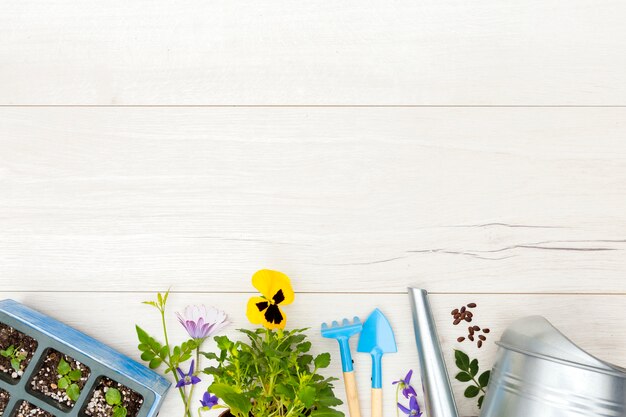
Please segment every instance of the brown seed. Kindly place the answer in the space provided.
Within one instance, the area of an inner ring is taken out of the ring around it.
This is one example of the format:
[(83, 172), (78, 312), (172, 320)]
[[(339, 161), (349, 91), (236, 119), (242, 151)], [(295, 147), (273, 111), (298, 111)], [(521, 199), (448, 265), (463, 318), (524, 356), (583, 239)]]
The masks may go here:
[(462, 313), (466, 311), (466, 307), (464, 305), (462, 308), (461, 306), (460, 312)]
[(461, 318), (461, 314), (459, 313), (458, 313), (454, 315), (454, 319), (459, 319)]
[(475, 340), (473, 335), (471, 333), (469, 336), (468, 334), (468, 338), (470, 341), (474, 341)]
[(465, 319), (466, 322), (471, 322), (472, 320), (471, 316), (466, 316)]
[(473, 325), (473, 330), (476, 331), (480, 331), (480, 327), (476, 325), (474, 327)]
[(485, 333), (489, 333), (490, 331), (490, 329), (488, 328), (483, 328), (482, 332), (483, 331)]
[(480, 339), (477, 344), (477, 347), (480, 348), (481, 348), (483, 343), (482, 342)]
[(485, 341), (486, 339), (487, 338), (483, 335), (478, 335), (478, 337), (480, 340)]
[(478, 305), (475, 303), (469, 303), (468, 305), (467, 303), (467, 307), (472, 308), (474, 308)]
[(473, 313), (468, 311), (464, 314), (466, 314), (466, 316), (473, 317)]
[(470, 326), (469, 328), (468, 326), (468, 330), (469, 334), (473, 334), (472, 335), (474, 334), (474, 330), (473, 327)]
[(455, 316), (456, 315), (459, 313), (459, 309), (454, 309), (451, 313), (451, 315)]
[(454, 320), (453, 325), (457, 325), (462, 321), (460, 320), (462, 319), (458, 318)]
[(458, 337), (457, 340), (457, 342), (461, 343), (462, 342), (465, 340), (465, 337)]

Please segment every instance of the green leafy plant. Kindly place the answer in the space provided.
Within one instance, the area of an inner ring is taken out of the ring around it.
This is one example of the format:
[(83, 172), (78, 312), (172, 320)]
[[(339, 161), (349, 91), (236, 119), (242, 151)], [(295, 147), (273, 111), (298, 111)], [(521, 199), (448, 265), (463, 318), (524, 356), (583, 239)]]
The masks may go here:
[(11, 367), (18, 373), (21, 369), (21, 363), (28, 355), (20, 349), (15, 347), (13, 344), (4, 350), (0, 350), (0, 354), (1, 356), (10, 360)]
[(58, 383), (58, 388), (64, 391), (72, 401), (77, 401), (80, 395), (80, 388), (77, 383), (82, 377), (82, 371), (79, 369), (72, 369), (71, 365), (62, 357), (57, 367), (57, 371), (60, 376)]
[(114, 388), (108, 388), (105, 397), (106, 402), (112, 407), (113, 412), (112, 417), (127, 417), (127, 410), (125, 406), (123, 406), (123, 399), (121, 393), (118, 389)]
[(330, 365), (330, 353), (324, 353), (314, 356), (308, 353), (312, 343), (306, 340), (305, 329), (297, 329), (289, 331), (260, 328), (253, 331), (240, 329), (247, 337), (247, 341), (232, 341), (226, 336), (215, 337), (220, 354), (204, 353), (205, 358), (217, 361), (217, 366), (205, 368), (204, 372), (214, 378), (208, 391), (218, 396), (229, 408), (232, 414), (238, 417), (266, 417), (270, 416), (291, 417), (343, 417), (343, 413), (332, 408), (343, 403), (334, 396), (332, 382), (337, 378), (325, 378), (317, 372)]
[(474, 398), (478, 397), (477, 403), (479, 410), (482, 406), (482, 405), (490, 377), (490, 372), (489, 370), (482, 372), (479, 376), (479, 364), (477, 359), (470, 360), (469, 356), (465, 353), (459, 350), (455, 350), (455, 362), (457, 367), (460, 371), (455, 377), (458, 381), (471, 383), (464, 392), (464, 396), (467, 398)]

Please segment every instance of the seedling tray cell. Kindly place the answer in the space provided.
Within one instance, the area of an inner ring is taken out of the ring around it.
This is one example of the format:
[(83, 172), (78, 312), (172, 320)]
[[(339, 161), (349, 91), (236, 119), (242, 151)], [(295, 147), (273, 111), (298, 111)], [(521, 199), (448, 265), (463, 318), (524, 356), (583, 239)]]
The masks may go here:
[[(136, 417), (155, 417), (171, 384), (168, 380), (153, 371), (85, 334), (13, 300), (2, 300), (0, 304), (0, 322), (5, 324), (37, 340), (37, 347), (22, 376), (17, 381), (10, 381), (5, 378), (0, 378), (0, 390), (9, 394), (9, 400), (1, 417), (14, 417), (20, 404), (25, 401), (46, 411), (56, 417), (86, 417), (84, 410), (98, 382), (104, 378), (108, 378), (125, 386), (139, 394), (144, 399)], [(31, 380), (40, 368), (48, 353), (53, 350), (57, 351), (72, 358), (88, 367), (90, 371), (87, 379), (74, 406), (70, 408), (59, 407), (50, 399), (31, 389)]]

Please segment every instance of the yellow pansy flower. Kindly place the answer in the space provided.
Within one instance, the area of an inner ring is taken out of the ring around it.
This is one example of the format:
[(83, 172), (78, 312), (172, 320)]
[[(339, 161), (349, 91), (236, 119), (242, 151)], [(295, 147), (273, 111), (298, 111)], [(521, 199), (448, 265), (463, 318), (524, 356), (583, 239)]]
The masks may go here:
[(256, 272), (252, 278), (252, 284), (263, 296), (250, 298), (247, 305), (247, 317), (250, 322), (254, 324), (261, 324), (269, 329), (284, 329), (286, 322), (286, 316), (279, 306), (287, 305), (293, 302), (295, 296), (289, 278), (281, 272), (264, 269)]

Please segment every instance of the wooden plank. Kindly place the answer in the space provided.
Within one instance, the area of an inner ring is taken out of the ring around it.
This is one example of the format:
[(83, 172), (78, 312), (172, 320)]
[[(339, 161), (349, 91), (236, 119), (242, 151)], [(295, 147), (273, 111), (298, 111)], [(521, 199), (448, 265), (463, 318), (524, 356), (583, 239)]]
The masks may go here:
[[(626, 364), (626, 354), (622, 348), (626, 342), (626, 327), (624, 320), (626, 295), (477, 295), (457, 294), (453, 295), (432, 295), (431, 299), (444, 352), (447, 356), (449, 373), (454, 372), (453, 349), (460, 348), (480, 360), (481, 367), (489, 368), (492, 364), (496, 349), (495, 343), (507, 325), (518, 318), (536, 314), (543, 315), (580, 346), (603, 359), (622, 365)], [(332, 351), (334, 360), (326, 375), (340, 376), (340, 367), (337, 350), (334, 341), (321, 338), (317, 330), (321, 322), (357, 315), (365, 318), (374, 307), (380, 307), (389, 318), (394, 328), (399, 351), (384, 358), (385, 415), (392, 415), (395, 403), (392, 381), (406, 373), (410, 367), (418, 374), (417, 354), (415, 349), (408, 297), (404, 294), (349, 294), (297, 294), (295, 303), (285, 308), (289, 325), (294, 327), (307, 326), (313, 329), (309, 332), (315, 352)], [(148, 293), (125, 294), (105, 293), (5, 293), (0, 293), (0, 298), (10, 297), (42, 311), (110, 344), (115, 348), (138, 360), (133, 324), (137, 323), (156, 334), (159, 330), (159, 314), (139, 302), (154, 297)], [(183, 309), (186, 304), (201, 304), (214, 305), (224, 309), (233, 321), (226, 334), (235, 337), (237, 328), (250, 326), (245, 319), (245, 305), (249, 294), (184, 293), (171, 295), (168, 323), (174, 339), (178, 340), (185, 335), (175, 319), (174, 312)], [(492, 329), (484, 348), (456, 342), (456, 338), (463, 334), (463, 328), (452, 326), (450, 310), (470, 302), (477, 302), (474, 323)], [(363, 414), (369, 416), (369, 356), (362, 354), (354, 354)], [(454, 380), (453, 385), (462, 415), (477, 415), (477, 410), (472, 400), (463, 399), (464, 385)], [(180, 414), (179, 397), (170, 394), (160, 415), (174, 416)], [(340, 383), (336, 393), (341, 399), (345, 397)], [(417, 375), (414, 382), (419, 386)]]
[(0, 108), (0, 254), (0, 272), (5, 290), (161, 290), (170, 286), (179, 291), (240, 291), (248, 286), (251, 273), (263, 266), (286, 271), (297, 280), (301, 292), (403, 292), (407, 284), (419, 284), (435, 292), (626, 292), (624, 249), (626, 245), (626, 109), (446, 108), (429, 109), (209, 108)]
[(263, 3), (189, 0), (185, 2), (112, 0), (105, 5), (92, 2), (26, 0), (2, 2), (0, 15), (0, 104), (212, 104), (273, 104), (534, 105), (626, 105), (626, 29), (623, 23), (626, 13), (626, 3), (616, 0), (598, 2), (587, 0), (528, 0), (507, 6), (496, 0), (484, 0), (479, 4), (454, 0), (398, 1), (391, 4), (383, 0), (350, 0), (336, 4), (315, 0), (303, 4), (282, 0)]

